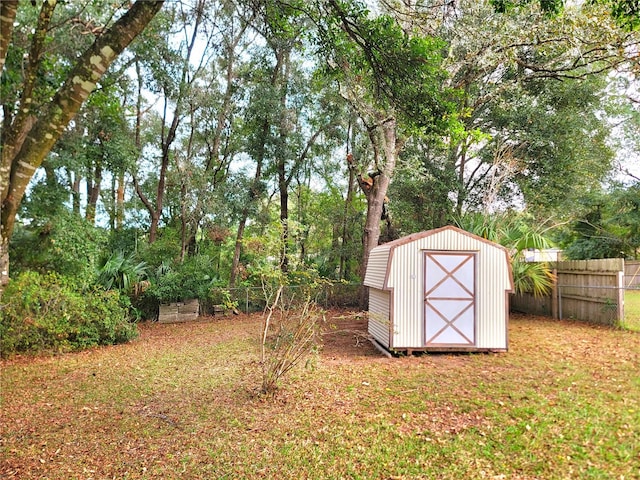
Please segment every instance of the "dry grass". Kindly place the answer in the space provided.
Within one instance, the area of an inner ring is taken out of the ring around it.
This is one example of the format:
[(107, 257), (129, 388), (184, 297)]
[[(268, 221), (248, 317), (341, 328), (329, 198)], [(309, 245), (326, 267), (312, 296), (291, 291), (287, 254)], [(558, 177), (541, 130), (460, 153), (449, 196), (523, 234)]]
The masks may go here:
[(501, 479), (594, 478), (628, 479), (640, 477), (640, 334), (563, 321), (517, 316), (510, 323), (510, 352), (501, 354), (431, 355), (392, 359), (382, 357), (363, 337), (364, 321), (335, 312), (323, 350), (310, 369), (297, 369), (274, 398), (258, 395), (261, 383), (259, 356), (260, 318), (244, 316), (173, 325), (144, 324), (140, 339), (130, 344), (49, 358), (20, 358), (2, 363), (2, 429), (0, 443), (0, 477), (21, 479), (192, 478), (364, 478), (488, 478)]

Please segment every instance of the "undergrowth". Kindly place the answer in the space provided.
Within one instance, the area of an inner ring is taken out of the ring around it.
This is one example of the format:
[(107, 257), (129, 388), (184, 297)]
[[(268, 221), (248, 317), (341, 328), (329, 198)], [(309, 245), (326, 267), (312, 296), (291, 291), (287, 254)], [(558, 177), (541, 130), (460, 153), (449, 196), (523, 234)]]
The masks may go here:
[(26, 271), (10, 282), (3, 293), (0, 312), (0, 351), (3, 357), (18, 353), (62, 352), (83, 349), (99, 345), (105, 345), (125, 342), (137, 336), (137, 326), (128, 320), (127, 300), (116, 291), (105, 291), (95, 289), (88, 292), (80, 290), (69, 280), (59, 275), (51, 273), (45, 275), (32, 271)]

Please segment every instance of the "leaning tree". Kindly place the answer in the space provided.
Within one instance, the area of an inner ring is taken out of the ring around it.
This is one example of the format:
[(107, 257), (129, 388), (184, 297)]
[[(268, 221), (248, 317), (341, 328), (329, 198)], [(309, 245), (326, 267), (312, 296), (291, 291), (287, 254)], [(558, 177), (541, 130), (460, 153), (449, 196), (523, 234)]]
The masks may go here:
[[(31, 178), (112, 63), (150, 22), (163, 5), (164, 0), (139, 0), (124, 10), (118, 6), (111, 6), (104, 25), (97, 25), (95, 19), (86, 18), (86, 8), (74, 9), (65, 2), (54, 0), (43, 1), (34, 24), (24, 26), (31, 30), (14, 30), (17, 17), (22, 14), (29, 19), (28, 9), (36, 2), (19, 4), (19, 0), (1, 0), (0, 5), (0, 66), (3, 75), (2, 96), (2, 133), (0, 137), (1, 158), (0, 163), (0, 289), (4, 289), (9, 277), (9, 243), (15, 224), (17, 212)], [(68, 61), (68, 69), (56, 76), (48, 74), (52, 63), (50, 48), (54, 34), (66, 27), (67, 39), (94, 34), (95, 40), (72, 62)], [(119, 17), (113, 24), (109, 19)]]

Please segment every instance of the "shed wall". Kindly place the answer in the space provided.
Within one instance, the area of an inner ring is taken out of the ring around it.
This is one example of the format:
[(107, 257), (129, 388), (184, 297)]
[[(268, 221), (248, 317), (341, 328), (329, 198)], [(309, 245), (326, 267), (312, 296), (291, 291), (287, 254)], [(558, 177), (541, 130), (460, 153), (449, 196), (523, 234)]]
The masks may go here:
[(390, 292), (381, 290), (371, 287), (369, 290), (369, 308), (368, 331), (380, 344), (389, 349), (390, 311), (390, 300), (391, 296)]
[(510, 291), (512, 287), (507, 254), (504, 249), (470, 235), (466, 235), (454, 229), (444, 229), (436, 233), (397, 246), (393, 251), (388, 274), (387, 287), (393, 291), (394, 296), (392, 317), (393, 327), (392, 348), (424, 348), (424, 256), (422, 252), (426, 250), (460, 251), (477, 252), (476, 262), (476, 347), (491, 349), (507, 349), (507, 303), (506, 291)]
[(364, 281), (364, 285), (377, 288), (378, 289), (383, 289), (385, 285), (385, 281), (387, 273), (389, 256), (391, 248), (386, 245), (381, 245), (372, 250), (369, 257)]

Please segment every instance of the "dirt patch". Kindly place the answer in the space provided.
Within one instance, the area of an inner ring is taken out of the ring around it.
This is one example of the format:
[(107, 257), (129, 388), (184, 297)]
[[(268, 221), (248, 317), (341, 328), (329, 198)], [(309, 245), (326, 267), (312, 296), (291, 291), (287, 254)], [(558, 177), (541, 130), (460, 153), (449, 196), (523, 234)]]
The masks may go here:
[[(138, 342), (158, 344), (170, 343), (177, 334), (183, 340), (186, 336), (188, 345), (198, 345), (215, 341), (223, 342), (243, 335), (248, 340), (259, 340), (263, 319), (262, 312), (257, 313), (219, 316), (204, 316), (193, 322), (184, 323), (160, 324), (152, 322), (141, 324)], [(372, 343), (368, 331), (366, 313), (340, 310), (330, 310), (325, 312), (325, 323), (323, 327), (321, 354), (323, 358), (334, 360), (347, 359), (352, 360), (358, 357), (382, 357), (381, 352), (376, 349)]]
[(348, 359), (352, 360), (358, 357), (379, 357), (383, 355), (374, 347), (367, 331), (367, 321), (366, 314), (357, 312), (353, 313), (337, 311), (329, 311), (326, 316), (326, 323), (323, 334), (323, 344), (322, 353), (323, 357), (334, 360)]

